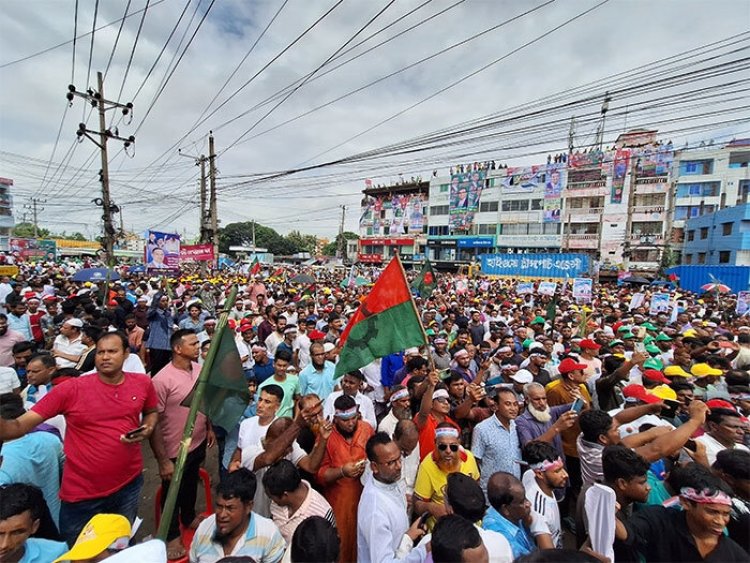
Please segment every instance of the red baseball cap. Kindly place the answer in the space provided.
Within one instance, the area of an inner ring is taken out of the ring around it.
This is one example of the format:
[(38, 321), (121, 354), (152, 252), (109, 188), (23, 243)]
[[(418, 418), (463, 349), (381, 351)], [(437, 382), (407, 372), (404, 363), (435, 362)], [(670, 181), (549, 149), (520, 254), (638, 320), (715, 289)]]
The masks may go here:
[(602, 347), (601, 346), (591, 339), (584, 339), (579, 342), (579, 347), (582, 348), (594, 350), (598, 350)]
[(563, 374), (568, 373), (575, 370), (583, 370), (588, 367), (584, 364), (578, 363), (571, 358), (566, 358), (559, 364), (558, 369), (559, 373)]
[(642, 385), (635, 384), (631, 384), (626, 386), (622, 389), (623, 395), (626, 399), (631, 398), (648, 404), (652, 404), (660, 402), (660, 398), (649, 393)]
[(643, 376), (650, 381), (667, 384), (671, 384), (671, 381), (665, 377), (663, 373), (659, 370), (653, 369), (647, 369), (643, 371)]
[(721, 399), (716, 398), (706, 401), (706, 405), (710, 408), (718, 408), (731, 410), (736, 411), (736, 409), (734, 405), (728, 401)]
[(318, 330), (313, 330), (308, 334), (308, 338), (312, 341), (313, 340), (318, 340), (323, 339), (326, 337), (326, 333), (323, 332)]

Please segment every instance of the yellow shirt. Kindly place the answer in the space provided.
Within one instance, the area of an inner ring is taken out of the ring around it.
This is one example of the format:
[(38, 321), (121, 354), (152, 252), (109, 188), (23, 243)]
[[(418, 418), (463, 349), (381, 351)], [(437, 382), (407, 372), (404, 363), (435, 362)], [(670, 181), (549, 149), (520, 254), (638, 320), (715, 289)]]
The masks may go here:
[[(414, 487), (414, 493), (422, 499), (439, 504), (444, 504), (444, 496), (443, 492), (447, 483), (447, 478), (449, 474), (440, 469), (435, 462), (432, 455), (429, 455), (420, 463)], [(476, 480), (481, 476), (474, 456), (469, 450), (462, 450), (466, 457), (466, 459), (462, 461), (458, 471), (459, 472), (469, 476)], [(435, 522), (434, 518), (430, 517), (427, 521), (428, 530), (431, 530)]]

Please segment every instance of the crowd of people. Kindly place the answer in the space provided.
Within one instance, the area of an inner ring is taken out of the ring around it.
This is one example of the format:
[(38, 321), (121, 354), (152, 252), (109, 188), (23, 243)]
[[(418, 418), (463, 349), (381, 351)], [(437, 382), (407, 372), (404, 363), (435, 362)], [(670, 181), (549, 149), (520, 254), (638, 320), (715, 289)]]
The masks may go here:
[[(347, 324), (371, 286), (346, 283), (346, 272), (316, 271), (314, 284), (290, 282), (301, 269), (287, 267), (264, 273), (153, 278), (121, 268), (112, 284), (71, 281), (78, 266), (21, 264), (18, 276), (0, 279), (0, 548), (0, 561), (175, 561), (336, 562), (747, 561), (750, 557), (750, 317), (734, 315), (734, 296), (671, 290), (676, 310), (651, 311), (648, 289), (635, 302), (632, 287), (595, 283), (591, 302), (576, 303), (567, 284), (560, 284), (555, 295), (515, 294), (516, 281), (439, 275), (435, 291), (413, 298), (426, 338), (424, 346), (401, 350), (336, 378), (336, 366)], [(187, 402), (224, 316), (235, 341), (250, 397), (240, 421), (226, 429), (199, 413), (187, 447), (176, 505), (164, 540), (133, 541), (144, 506), (144, 456), (153, 456), (159, 471), (162, 504), (172, 481), (188, 415)], [(201, 472), (212, 456), (217, 467), (212, 511), (202, 515), (196, 508)], [(227, 301), (232, 286), (239, 289), (234, 304)], [(362, 273), (375, 283), (378, 270)]]

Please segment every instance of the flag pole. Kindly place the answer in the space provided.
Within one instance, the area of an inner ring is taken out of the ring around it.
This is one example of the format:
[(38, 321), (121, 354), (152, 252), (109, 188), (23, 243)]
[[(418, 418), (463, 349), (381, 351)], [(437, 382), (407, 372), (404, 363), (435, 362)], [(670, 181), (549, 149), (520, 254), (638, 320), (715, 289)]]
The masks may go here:
[(175, 469), (170, 484), (164, 507), (162, 513), (157, 537), (165, 542), (175, 507), (187, 457), (190, 447), (195, 423), (212, 367), (217, 354), (223, 333), (227, 328), (228, 315), (234, 305), (238, 291), (235, 284), (225, 302), (224, 310), (220, 316), (205, 362), (199, 374), (179, 448)]
[(430, 347), (429, 340), (422, 322), (422, 320), (417, 309), (413, 294), (411, 292), (403, 265), (398, 254), (397, 253), (394, 257), (398, 264), (407, 286), (409, 288), (410, 302), (416, 316), (423, 336), (424, 344), (426, 349), (428, 364), (429, 362), (430, 372), (435, 370), (434, 361), (430, 352)]

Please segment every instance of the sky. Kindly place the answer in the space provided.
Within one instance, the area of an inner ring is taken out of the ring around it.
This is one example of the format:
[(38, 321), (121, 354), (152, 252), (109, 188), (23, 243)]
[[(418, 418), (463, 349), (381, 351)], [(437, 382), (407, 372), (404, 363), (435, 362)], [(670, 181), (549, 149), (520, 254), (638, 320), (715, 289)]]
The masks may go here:
[[(80, 97), (69, 106), (64, 96), (70, 83), (80, 92), (96, 87), (96, 72), (107, 69), (104, 86), (105, 99), (134, 104), (132, 122), (113, 109), (106, 118), (122, 137), (136, 135), (135, 146), (125, 151), (117, 140), (108, 143), (112, 200), (121, 207), (124, 227), (139, 233), (151, 229), (195, 235), (198, 230), (198, 168), (193, 157), (208, 154), (208, 131), (215, 135), (219, 223), (256, 220), (283, 233), (296, 230), (322, 237), (334, 237), (345, 205), (346, 229), (357, 231), (358, 209), (365, 178), (381, 184), (418, 176), (445, 175), (455, 162), (496, 159), (510, 164), (544, 163), (547, 153), (567, 147), (567, 121), (577, 112), (576, 146), (591, 142), (597, 123), (584, 117), (597, 114), (606, 90), (617, 87), (610, 76), (748, 31), (750, 0), (522, 0), (109, 0), (1, 0), (0, 39), (0, 176), (12, 178), (16, 220), (37, 197), (40, 226), (56, 231), (100, 235), (100, 209), (91, 201), (101, 195), (99, 151), (88, 138), (77, 144), (75, 133), (80, 121), (97, 130), (98, 118)], [(637, 113), (638, 103), (699, 87), (688, 83), (667, 92), (643, 93), (640, 98), (613, 95), (604, 142), (625, 127), (647, 126), (659, 118), (677, 146), (743, 135), (750, 113), (741, 109), (743, 93), (705, 102), (700, 109), (661, 107)], [(556, 94), (602, 79), (595, 87), (571, 99), (588, 101), (555, 114), (556, 124), (514, 134), (513, 125), (496, 124), (487, 140), (408, 154), (342, 163), (258, 181), (274, 173), (334, 161), (493, 114), (507, 114), (525, 103), (550, 104)], [(747, 66), (713, 81), (748, 80)], [(685, 114), (705, 112), (710, 106), (717, 114), (695, 122), (684, 121)], [(748, 56), (747, 35), (733, 57)], [(115, 21), (90, 35), (96, 12), (96, 28)], [(678, 115), (684, 119), (676, 126), (667, 120)]]

